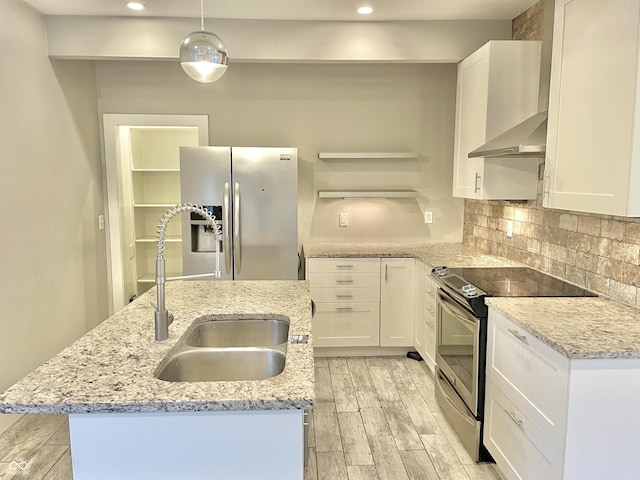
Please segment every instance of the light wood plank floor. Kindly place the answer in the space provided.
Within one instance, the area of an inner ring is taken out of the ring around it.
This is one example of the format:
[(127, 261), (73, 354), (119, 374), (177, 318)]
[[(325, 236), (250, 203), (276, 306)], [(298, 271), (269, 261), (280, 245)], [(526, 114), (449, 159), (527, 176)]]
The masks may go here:
[[(401, 357), (342, 358), (316, 359), (316, 404), (309, 444), (309, 459), (304, 480), (500, 480), (492, 464), (474, 464), (446, 422), (435, 402), (433, 378), (425, 369), (424, 363)], [(68, 421), (66, 415), (25, 415), (0, 436), (0, 479), (59, 480), (72, 480)]]
[(310, 439), (309, 460), (305, 473), (305, 480), (497, 480), (501, 478), (492, 464), (475, 464), (447, 423), (435, 401), (433, 377), (423, 363), (403, 357), (340, 358), (316, 359), (316, 406), (314, 410), (312, 434)]

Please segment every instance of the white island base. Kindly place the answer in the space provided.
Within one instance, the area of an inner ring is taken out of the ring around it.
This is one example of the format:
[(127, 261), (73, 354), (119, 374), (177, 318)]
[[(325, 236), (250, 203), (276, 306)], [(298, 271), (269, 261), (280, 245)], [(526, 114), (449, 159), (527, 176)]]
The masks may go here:
[(167, 480), (183, 479), (196, 480), (204, 479), (265, 480), (302, 480), (304, 472), (304, 435), (302, 410), (147, 413), (122, 413), (70, 414), (69, 419), (74, 480), (138, 480), (142, 479)]

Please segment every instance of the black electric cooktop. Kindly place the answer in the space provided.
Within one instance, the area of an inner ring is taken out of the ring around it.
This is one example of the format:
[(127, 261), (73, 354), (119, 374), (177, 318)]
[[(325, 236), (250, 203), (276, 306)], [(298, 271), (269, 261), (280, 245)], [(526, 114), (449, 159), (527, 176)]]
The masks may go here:
[[(453, 268), (447, 269), (448, 277), (459, 277), (463, 283), (472, 285), (484, 291), (488, 296), (511, 297), (579, 297), (596, 295), (582, 288), (538, 271), (527, 267), (500, 267), (498, 268)], [(445, 284), (448, 279), (444, 278)]]

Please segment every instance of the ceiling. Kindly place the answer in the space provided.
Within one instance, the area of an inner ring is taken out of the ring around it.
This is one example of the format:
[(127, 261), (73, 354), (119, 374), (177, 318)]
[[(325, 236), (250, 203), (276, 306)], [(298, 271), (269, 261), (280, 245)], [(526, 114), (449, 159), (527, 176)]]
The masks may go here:
[[(352, 21), (356, 20), (377, 21), (428, 20), (511, 20), (534, 4), (537, 0), (204, 0), (204, 9), (206, 18), (296, 20)], [(125, 0), (23, 0), (45, 15), (141, 16), (158, 17), (200, 17), (200, 2), (196, 0), (142, 0), (146, 5), (146, 10), (142, 12), (134, 12), (125, 7)], [(365, 5), (375, 8), (371, 15), (364, 16), (356, 13), (356, 8)]]

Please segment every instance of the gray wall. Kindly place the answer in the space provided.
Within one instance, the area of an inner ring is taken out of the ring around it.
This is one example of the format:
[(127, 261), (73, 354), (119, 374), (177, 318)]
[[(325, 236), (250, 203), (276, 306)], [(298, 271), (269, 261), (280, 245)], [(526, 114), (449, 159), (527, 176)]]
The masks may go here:
[(50, 61), (46, 53), (45, 20), (18, 0), (3, 0), (0, 4), (0, 29), (4, 47), (0, 52), (2, 104), (0, 110), (0, 144), (2, 148), (2, 173), (0, 177), (0, 223), (4, 225), (0, 239), (2, 283), (0, 290), (0, 390), (8, 387), (108, 316), (105, 235), (97, 230), (97, 216), (103, 209), (95, 73), (91, 62)]
[[(455, 99), (456, 65), (446, 64), (263, 64), (232, 63), (225, 77), (214, 84), (200, 85), (186, 77), (176, 62), (96, 61), (99, 113), (157, 113), (208, 114), (210, 119), (210, 143), (215, 145), (294, 146), (299, 148), (300, 170), (299, 184), (300, 242), (345, 241), (404, 241), (459, 242), (462, 236), (463, 202), (450, 197)], [(379, 201), (317, 199), (317, 188), (375, 188), (416, 188), (420, 193), (420, 199)], [(327, 162), (316, 159), (319, 151), (412, 151), (420, 153), (419, 160)], [(350, 212), (350, 227), (338, 228), (338, 212)], [(434, 211), (434, 224), (425, 226), (421, 210)]]

